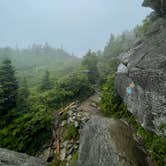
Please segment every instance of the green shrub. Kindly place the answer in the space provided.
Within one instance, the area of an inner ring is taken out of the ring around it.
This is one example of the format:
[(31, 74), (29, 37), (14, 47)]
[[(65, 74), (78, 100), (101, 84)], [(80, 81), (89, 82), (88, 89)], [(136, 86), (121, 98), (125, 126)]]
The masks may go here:
[(65, 112), (60, 116), (60, 121), (62, 121), (67, 120), (68, 116), (68, 114), (69, 113)]
[(7, 126), (0, 130), (0, 143), (1, 147), (8, 148), (16, 151), (23, 152), (33, 155), (39, 150), (40, 150), (43, 145), (49, 140), (52, 135), (51, 129), (51, 125), (52, 117), (45, 112), (41, 111), (36, 113), (30, 112), (32, 113), (27, 113), (21, 116), (16, 118), (14, 121)]
[(65, 125), (63, 129), (63, 136), (64, 140), (69, 140), (74, 139), (74, 140), (78, 138), (79, 136), (79, 134), (77, 128), (73, 125), (75, 124), (72, 123)]
[(141, 127), (139, 127), (137, 133), (138, 131), (138, 135), (140, 135), (143, 140), (143, 142), (145, 146), (148, 150), (154, 162), (155, 166), (162, 166), (166, 165), (166, 138), (164, 137), (160, 137), (155, 134), (151, 132), (146, 131), (146, 130)]
[(114, 76), (110, 76), (107, 80), (105, 84), (103, 86), (101, 92), (101, 100), (100, 104), (101, 112), (106, 116), (111, 116), (120, 117), (122, 113), (123, 115), (126, 110), (126, 107), (122, 101), (121, 99), (116, 92), (115, 88), (114, 87)]
[(41, 103), (45, 103), (44, 104), (47, 108), (48, 109), (56, 109), (63, 106), (68, 103), (74, 100), (79, 99), (79, 100), (86, 97), (91, 95), (94, 91), (85, 74), (77, 72), (72, 74), (71, 74), (62, 78), (58, 81), (57, 80), (57, 84), (54, 89), (51, 90), (43, 93), (39, 96)]
[(52, 162), (49, 166), (66, 166), (66, 163), (59, 160), (56, 160)]
[(78, 151), (76, 151), (72, 156), (72, 157), (69, 163), (69, 166), (76, 166), (77, 165), (78, 155)]

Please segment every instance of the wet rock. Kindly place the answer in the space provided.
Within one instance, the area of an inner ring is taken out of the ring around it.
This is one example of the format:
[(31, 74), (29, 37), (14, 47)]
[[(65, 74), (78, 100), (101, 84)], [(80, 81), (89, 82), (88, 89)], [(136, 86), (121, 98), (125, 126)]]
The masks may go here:
[(0, 148), (0, 165), (3, 166), (45, 166), (48, 164), (41, 159), (30, 156), (26, 154), (20, 153), (19, 153), (5, 149)]
[(139, 147), (138, 149), (137, 142), (133, 139), (133, 135), (131, 131), (131, 130), (126, 124), (119, 120), (115, 120), (107, 118), (102, 118), (97, 116), (93, 116), (91, 120), (86, 124), (84, 128), (81, 132), (80, 142), (79, 155), (77, 166), (144, 166), (148, 165), (146, 159), (146, 154)]
[[(161, 131), (160, 126), (166, 122), (166, 53), (165, 55), (166, 49), (166, 19), (162, 18), (159, 18), (153, 22), (149, 31), (154, 33), (148, 33), (151, 35), (146, 36), (143, 42), (131, 50), (130, 53), (124, 53), (124, 59), (122, 54), (121, 57), (121, 63), (116, 74), (115, 81), (115, 85), (118, 93), (123, 99), (126, 103), (129, 111), (134, 115), (144, 128), (154, 132), (159, 135), (166, 135), (166, 129)], [(128, 59), (124, 62), (125, 57)], [(119, 70), (119, 68), (123, 68), (123, 70)]]

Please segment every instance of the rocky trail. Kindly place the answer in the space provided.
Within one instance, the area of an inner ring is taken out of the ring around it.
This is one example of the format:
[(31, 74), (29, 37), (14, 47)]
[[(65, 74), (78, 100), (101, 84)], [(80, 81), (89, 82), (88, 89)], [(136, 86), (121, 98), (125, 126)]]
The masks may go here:
[(100, 97), (99, 93), (97, 93), (87, 99), (83, 102), (81, 103), (78, 109), (78, 110), (89, 113), (89, 115), (100, 115), (100, 113), (99, 109), (100, 109), (98, 105), (100, 101)]
[(91, 96), (82, 102), (80, 103), (76, 101), (71, 103), (64, 108), (59, 109), (61, 110), (55, 111), (54, 117), (55, 115), (55, 119), (53, 125), (53, 140), (51, 146), (43, 151), (38, 157), (42, 158), (43, 159), (48, 162), (50, 162), (55, 159), (66, 162), (66, 165), (69, 165), (70, 160), (71, 160), (73, 155), (77, 153), (79, 148), (79, 138), (80, 132), (88, 121), (90, 120), (92, 116), (96, 115), (100, 115), (99, 107), (98, 106), (100, 99), (99, 93), (95, 93), (95, 94)]
[[(28, 166), (29, 165), (35, 166), (41, 165), (45, 166), (53, 161), (60, 161), (66, 166), (132, 166), (141, 166), (152, 165), (150, 160), (147, 154), (142, 145), (137, 142), (136, 138), (128, 124), (122, 121), (108, 118), (104, 118), (100, 113), (98, 105), (100, 98), (98, 92), (81, 103), (75, 102), (70, 103), (69, 105), (55, 112), (55, 118), (53, 126), (53, 137), (51, 145), (49, 146), (36, 157), (39, 157), (34, 159), (30, 156), (24, 156)], [(9, 160), (8, 156), (5, 151), (4, 153), (0, 153), (0, 156), (4, 157), (3, 163), (5, 163)], [(6, 152), (15, 158), (15, 152)], [(22, 162), (18, 160), (16, 164), (11, 163), (20, 166)], [(15, 162), (15, 159), (11, 160)], [(5, 165), (10, 165), (9, 163)]]
[(53, 135), (53, 141), (51, 146), (42, 153), (41, 158), (48, 162), (55, 160), (59, 160), (67, 166), (77, 165), (80, 166), (120, 166), (124, 165), (129, 166), (142, 166), (151, 165), (150, 162), (151, 162), (143, 146), (137, 141), (136, 136), (133, 131), (128, 124), (123, 121), (109, 118), (104, 118), (100, 112), (98, 105), (100, 101), (100, 97), (99, 92), (88, 98), (84, 101), (80, 103), (74, 101), (64, 108), (61, 109), (55, 113), (55, 117)]

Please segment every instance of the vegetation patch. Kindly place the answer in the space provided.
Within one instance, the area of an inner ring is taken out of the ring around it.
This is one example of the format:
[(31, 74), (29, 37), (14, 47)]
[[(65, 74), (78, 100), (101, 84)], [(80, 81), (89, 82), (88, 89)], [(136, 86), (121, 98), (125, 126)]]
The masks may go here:
[(72, 139), (77, 140), (79, 138), (79, 134), (78, 130), (74, 125), (73, 123), (69, 123), (71, 124), (66, 124), (63, 128), (63, 136), (64, 140), (71, 140)]
[(117, 117), (121, 117), (122, 115), (120, 114), (126, 114), (126, 107), (121, 99), (117, 94), (114, 86), (114, 76), (112, 75), (110, 76), (109, 76), (105, 84), (102, 86), (101, 91), (101, 100), (100, 105), (101, 111), (103, 114), (103, 115), (108, 117), (112, 116)]
[[(74, 100), (84, 98), (92, 94), (94, 91), (91, 84), (88, 79), (86, 73), (84, 73), (78, 69), (77, 72), (73, 72), (66, 76), (66, 75), (62, 77), (57, 80), (52, 81), (49, 74), (49, 71), (46, 71), (41, 82), (34, 88), (30, 83), (29, 85), (27, 81), (24, 77), (24, 81), (20, 84), (20, 83), (15, 76), (15, 71), (10, 59), (5, 59), (0, 66), (0, 130), (0, 143), (1, 147), (10, 149), (21, 152), (27, 153), (31, 155), (35, 155), (43, 146), (48, 143), (52, 136), (52, 121), (54, 117), (52, 115), (53, 112), (68, 103)], [(65, 127), (65, 131), (64, 135), (65, 139), (71, 139), (77, 137), (77, 131), (72, 124), (67, 127)], [(61, 118), (62, 120), (67, 118), (67, 115), (64, 114)]]
[(77, 165), (78, 155), (78, 151), (76, 151), (72, 156), (72, 157), (69, 163), (69, 166), (76, 166)]

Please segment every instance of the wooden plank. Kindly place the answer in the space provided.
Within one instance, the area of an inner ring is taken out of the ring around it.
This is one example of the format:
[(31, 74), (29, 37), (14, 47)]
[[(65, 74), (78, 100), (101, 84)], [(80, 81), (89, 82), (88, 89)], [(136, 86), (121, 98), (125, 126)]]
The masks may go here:
[(56, 150), (56, 156), (59, 161), (60, 159), (60, 129), (59, 127), (56, 131), (56, 144), (55, 142)]
[(69, 110), (71, 106), (72, 107), (74, 104), (75, 106), (75, 102), (70, 103), (68, 106), (67, 106), (64, 108), (60, 110), (59, 115)]

